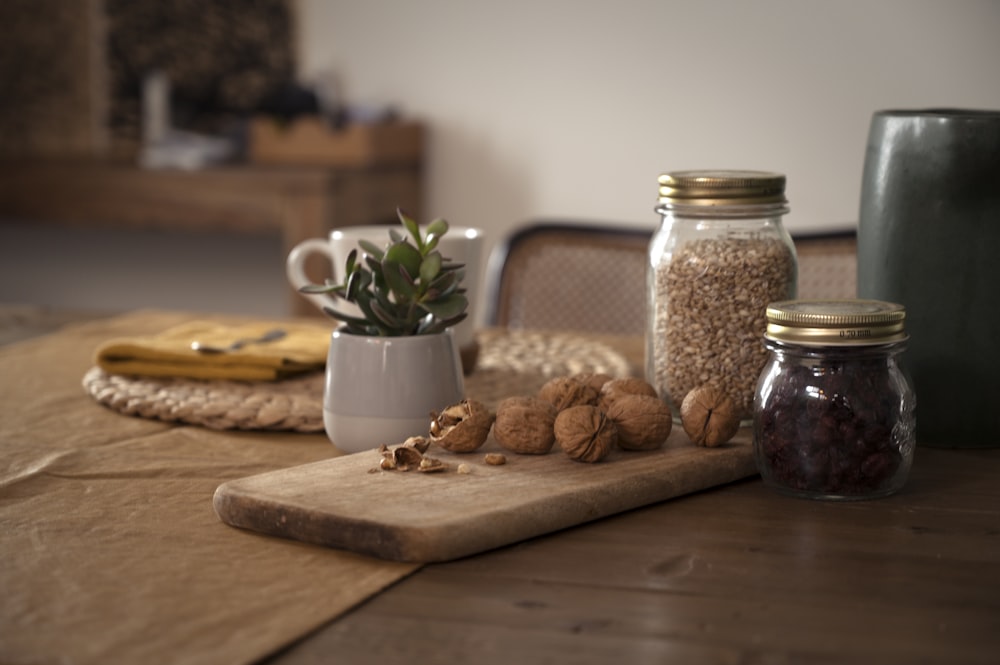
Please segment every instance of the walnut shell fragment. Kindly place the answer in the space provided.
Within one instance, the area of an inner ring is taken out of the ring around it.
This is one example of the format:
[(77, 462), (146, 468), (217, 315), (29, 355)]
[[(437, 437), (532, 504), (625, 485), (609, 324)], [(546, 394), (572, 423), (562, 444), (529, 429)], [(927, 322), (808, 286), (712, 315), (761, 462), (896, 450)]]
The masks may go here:
[(482, 446), (487, 439), (495, 417), (481, 402), (466, 399), (454, 405), (449, 406), (439, 413), (431, 413), (430, 438), (432, 442), (450, 451), (460, 453), (471, 452)]
[(710, 447), (715, 447), (730, 440), (739, 430), (740, 418), (733, 400), (721, 390), (711, 385), (703, 385), (689, 392), (685, 397), (680, 407), (681, 423), (686, 433), (695, 444)]
[(431, 442), (427, 437), (421, 436), (412, 436), (405, 440), (402, 445), (403, 447), (412, 448), (423, 454), (429, 449)]
[(394, 448), (382, 445), (379, 449), (382, 459), (379, 467), (384, 470), (390, 470), (407, 471), (419, 468), (424, 458), (421, 452), (412, 446), (400, 445)]
[(415, 471), (426, 473), (444, 471), (450, 468), (448, 464), (436, 458), (428, 457), (423, 454), (426, 450), (430, 443), (425, 437), (410, 437), (404, 443), (392, 448), (385, 445), (380, 446), (378, 451), (382, 457), (378, 468), (370, 471), (398, 471), (402, 472)]
[(523, 454), (547, 454), (555, 443), (553, 427), (557, 412), (551, 404), (536, 397), (517, 396), (505, 398), (497, 407), (493, 431), (496, 441), (504, 448), (512, 452)]
[(622, 394), (612, 401), (607, 414), (618, 428), (618, 444), (620, 448), (627, 450), (645, 451), (659, 449), (666, 440), (672, 430), (673, 420), (669, 406), (659, 398), (643, 394)]
[(550, 403), (559, 411), (574, 406), (584, 404), (595, 404), (599, 393), (594, 388), (571, 377), (566, 376), (549, 379), (539, 390), (537, 396), (541, 399)]
[(601, 410), (594, 405), (581, 405), (566, 409), (557, 416), (554, 425), (555, 438), (564, 452), (573, 460), (590, 463), (599, 462), (607, 456), (618, 439), (617, 425)]
[(448, 464), (436, 458), (427, 457), (423, 457), (417, 468), (418, 472), (428, 473), (445, 471), (449, 468)]
[(507, 461), (506, 456), (500, 453), (487, 453), (484, 457), (484, 461), (487, 465), (496, 466), (500, 466), (506, 464)]

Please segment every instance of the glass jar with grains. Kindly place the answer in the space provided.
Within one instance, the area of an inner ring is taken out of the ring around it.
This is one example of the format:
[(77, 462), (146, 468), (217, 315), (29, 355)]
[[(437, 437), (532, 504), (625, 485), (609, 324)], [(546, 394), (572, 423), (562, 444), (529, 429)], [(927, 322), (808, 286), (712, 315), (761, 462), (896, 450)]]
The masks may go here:
[(660, 175), (658, 212), (663, 220), (651, 239), (647, 287), (646, 375), (678, 420), (680, 407), (689, 391), (709, 384), (724, 392), (731, 400), (744, 426), (751, 422), (755, 385), (768, 356), (763, 344), (767, 304), (797, 296), (797, 261), (792, 241), (781, 220), (787, 210), (784, 175), (758, 171), (678, 171)]
[(757, 465), (765, 484), (786, 494), (819, 499), (868, 499), (893, 493), (903, 485), (909, 473), (915, 445), (915, 394), (898, 360), (908, 338), (904, 330), (905, 309), (900, 305), (876, 300), (804, 301), (773, 302), (767, 309), (766, 345), (771, 354), (758, 383), (754, 417), (753, 446)]

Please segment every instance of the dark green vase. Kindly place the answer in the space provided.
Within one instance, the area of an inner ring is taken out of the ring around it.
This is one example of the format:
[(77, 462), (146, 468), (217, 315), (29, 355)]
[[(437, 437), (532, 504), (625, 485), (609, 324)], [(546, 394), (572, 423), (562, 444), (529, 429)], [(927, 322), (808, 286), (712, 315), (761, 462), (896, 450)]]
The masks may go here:
[(886, 300), (905, 305), (910, 342), (904, 358), (915, 387), (917, 399), (917, 439), (919, 444), (952, 447), (1000, 447), (1000, 111), (932, 109), (879, 111), (872, 116), (865, 157), (858, 234), (858, 297)]

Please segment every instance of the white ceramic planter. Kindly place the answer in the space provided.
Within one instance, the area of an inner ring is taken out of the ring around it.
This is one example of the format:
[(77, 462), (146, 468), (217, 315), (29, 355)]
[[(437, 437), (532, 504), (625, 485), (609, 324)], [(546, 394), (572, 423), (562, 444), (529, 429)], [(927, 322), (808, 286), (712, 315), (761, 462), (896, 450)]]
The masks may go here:
[(351, 453), (401, 443), (410, 436), (427, 435), (431, 411), (438, 411), (461, 400), (464, 394), (463, 370), (457, 347), (450, 329), (442, 334), (399, 337), (358, 336), (337, 330), (332, 333), (328, 357), (324, 398), (324, 426), (330, 441), (342, 452)]

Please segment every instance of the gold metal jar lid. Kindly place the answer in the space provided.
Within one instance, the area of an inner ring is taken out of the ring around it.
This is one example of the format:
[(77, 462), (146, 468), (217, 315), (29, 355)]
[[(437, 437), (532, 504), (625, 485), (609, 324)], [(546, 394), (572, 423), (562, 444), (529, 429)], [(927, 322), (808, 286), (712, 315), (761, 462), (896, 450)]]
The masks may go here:
[(790, 300), (771, 303), (766, 310), (766, 327), (765, 338), (778, 342), (783, 342), (806, 346), (870, 346), (905, 341), (908, 337), (904, 330), (905, 308), (899, 304), (875, 300), (850, 299), (846, 300)]
[(767, 203), (788, 203), (784, 195), (786, 179), (783, 174), (764, 171), (742, 170), (688, 170), (665, 173), (659, 176), (659, 203), (708, 206), (733, 205), (745, 205)]

